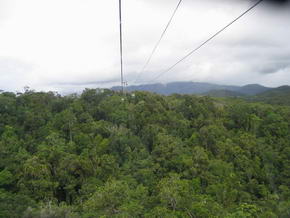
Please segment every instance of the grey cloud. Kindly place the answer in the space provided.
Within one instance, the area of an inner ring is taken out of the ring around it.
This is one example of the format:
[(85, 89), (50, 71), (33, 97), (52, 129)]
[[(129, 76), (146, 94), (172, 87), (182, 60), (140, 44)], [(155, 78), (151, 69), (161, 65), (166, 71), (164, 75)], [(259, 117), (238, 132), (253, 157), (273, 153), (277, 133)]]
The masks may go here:
[(4, 57), (0, 57), (0, 72), (2, 77), (5, 76), (12, 74), (19, 75), (20, 75), (23, 73), (32, 69), (32, 66), (19, 60), (12, 58)]
[(102, 81), (91, 81), (75, 82), (59, 82), (51, 83), (48, 85), (63, 86), (84, 86), (89, 85), (87, 86), (96, 85), (101, 85), (106, 84), (119, 82), (119, 79), (115, 78), (117, 79), (106, 80)]
[(33, 65), (22, 61), (15, 58), (1, 57), (0, 58), (0, 65), (1, 85), (1, 89), (5, 88), (7, 90), (12, 90), (20, 86), (20, 87), (24, 87), (28, 82), (26, 76), (34, 69)]
[(286, 62), (280, 61), (272, 62), (268, 63), (264, 63), (260, 64), (262, 65), (259, 70), (259, 73), (264, 74), (271, 74), (276, 73), (282, 70), (284, 70), (290, 68), (290, 60), (288, 61), (284, 61)]

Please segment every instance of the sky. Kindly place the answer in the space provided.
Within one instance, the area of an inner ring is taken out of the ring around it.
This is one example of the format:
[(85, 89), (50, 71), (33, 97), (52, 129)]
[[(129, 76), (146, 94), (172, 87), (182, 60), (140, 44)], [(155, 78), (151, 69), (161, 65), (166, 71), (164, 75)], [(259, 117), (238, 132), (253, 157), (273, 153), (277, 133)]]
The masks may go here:
[[(129, 85), (135, 85), (136, 77), (140, 75), (137, 84), (156, 83), (166, 83), (176, 81), (210, 82), (218, 84), (239, 85), (258, 83), (266, 86), (275, 87), (283, 85), (290, 85), (290, 6), (286, 4), (279, 6), (269, 4), (265, 1), (197, 52), (158, 79), (151, 81), (154, 78), (235, 18), (256, 2), (252, 0), (183, 0), (166, 34), (146, 70), (140, 74), (140, 72), (162, 32), (179, 0), (123, 0), (124, 76)], [(0, 0), (0, 89), (7, 91), (22, 91), (25, 86), (38, 91), (77, 92), (85, 88), (109, 87), (120, 84), (119, 28), (118, 13), (118, 0), (4, 0)]]

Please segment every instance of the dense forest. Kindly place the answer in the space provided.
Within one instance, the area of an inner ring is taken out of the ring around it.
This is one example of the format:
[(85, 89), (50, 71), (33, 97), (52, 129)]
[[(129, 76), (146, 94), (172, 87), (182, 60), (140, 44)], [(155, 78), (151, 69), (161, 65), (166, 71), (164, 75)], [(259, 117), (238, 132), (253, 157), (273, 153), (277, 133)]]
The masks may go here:
[(87, 218), (102, 217), (171, 218), (175, 217), (202, 218), (212, 217), (231, 218), (255, 217), (260, 218), (290, 218), (290, 107), (246, 101), (238, 98), (230, 98), (222, 99), (189, 95), (176, 95), (165, 96), (144, 92), (127, 93), (125, 97), (121, 93), (109, 90), (87, 89), (80, 95), (63, 96), (52, 92), (36, 92), (28, 89), (22, 93), (1, 92), (0, 97), (0, 218), (63, 218), (80, 217)]

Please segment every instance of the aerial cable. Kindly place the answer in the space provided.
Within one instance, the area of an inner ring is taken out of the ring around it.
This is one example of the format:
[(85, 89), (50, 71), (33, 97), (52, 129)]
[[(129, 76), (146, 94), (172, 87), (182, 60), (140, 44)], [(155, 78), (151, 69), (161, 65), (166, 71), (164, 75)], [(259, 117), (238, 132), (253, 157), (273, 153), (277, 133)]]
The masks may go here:
[(166, 70), (162, 72), (153, 79), (149, 81), (148, 82), (148, 83), (153, 82), (153, 81), (158, 79), (159, 78), (163, 75), (171, 70), (183, 61), (196, 52), (209, 42), (212, 40), (224, 31), (233, 24), (240, 19), (257, 6), (262, 2), (265, 0), (260, 0), (257, 2), (252, 6), (236, 18), (212, 36), (197, 47), (182, 58), (173, 65)]
[(180, 6), (183, 0), (179, 0), (179, 1), (170, 18), (166, 26), (161, 35), (161, 36), (154, 47), (149, 57), (144, 65), (142, 69), (138, 74), (136, 78), (135, 83), (137, 82), (141, 75), (142, 74), (143, 74), (145, 70), (151, 61), (152, 58), (162, 40), (166, 33), (169, 27), (172, 22), (174, 17)]
[(124, 81), (123, 66), (123, 44), (122, 27), (122, 4), (121, 0), (119, 0), (119, 28), (120, 36), (119, 34), (120, 42), (120, 65), (121, 63), (120, 67), (121, 81), (122, 93), (124, 93), (124, 83), (125, 85)]

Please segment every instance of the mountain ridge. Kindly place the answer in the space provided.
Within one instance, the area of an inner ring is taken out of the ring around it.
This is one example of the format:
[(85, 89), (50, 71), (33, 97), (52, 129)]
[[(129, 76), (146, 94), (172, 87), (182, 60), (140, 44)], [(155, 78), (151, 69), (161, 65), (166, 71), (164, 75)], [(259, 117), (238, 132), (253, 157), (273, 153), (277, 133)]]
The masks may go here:
[(290, 104), (290, 86), (286, 85), (282, 86), (281, 86), (258, 94), (254, 96), (250, 97), (250, 101), (255, 101), (262, 102), (270, 104), (282, 105), (286, 105), (289, 106)]
[[(135, 85), (126, 87), (126, 90), (130, 92), (135, 91), (146, 91), (153, 92), (159, 94), (165, 95), (178, 94), (199, 94), (203, 95), (216, 90), (224, 90), (242, 94), (243, 95), (247, 95), (251, 96), (259, 94), (272, 89), (272, 88), (267, 87), (257, 84), (249, 84), (244, 86), (226, 85), (220, 85), (212, 83), (200, 82), (170, 82), (172, 83), (163, 84), (159, 83), (153, 84)], [(121, 86), (116, 86), (111, 88), (111, 89), (116, 91), (121, 90)]]

